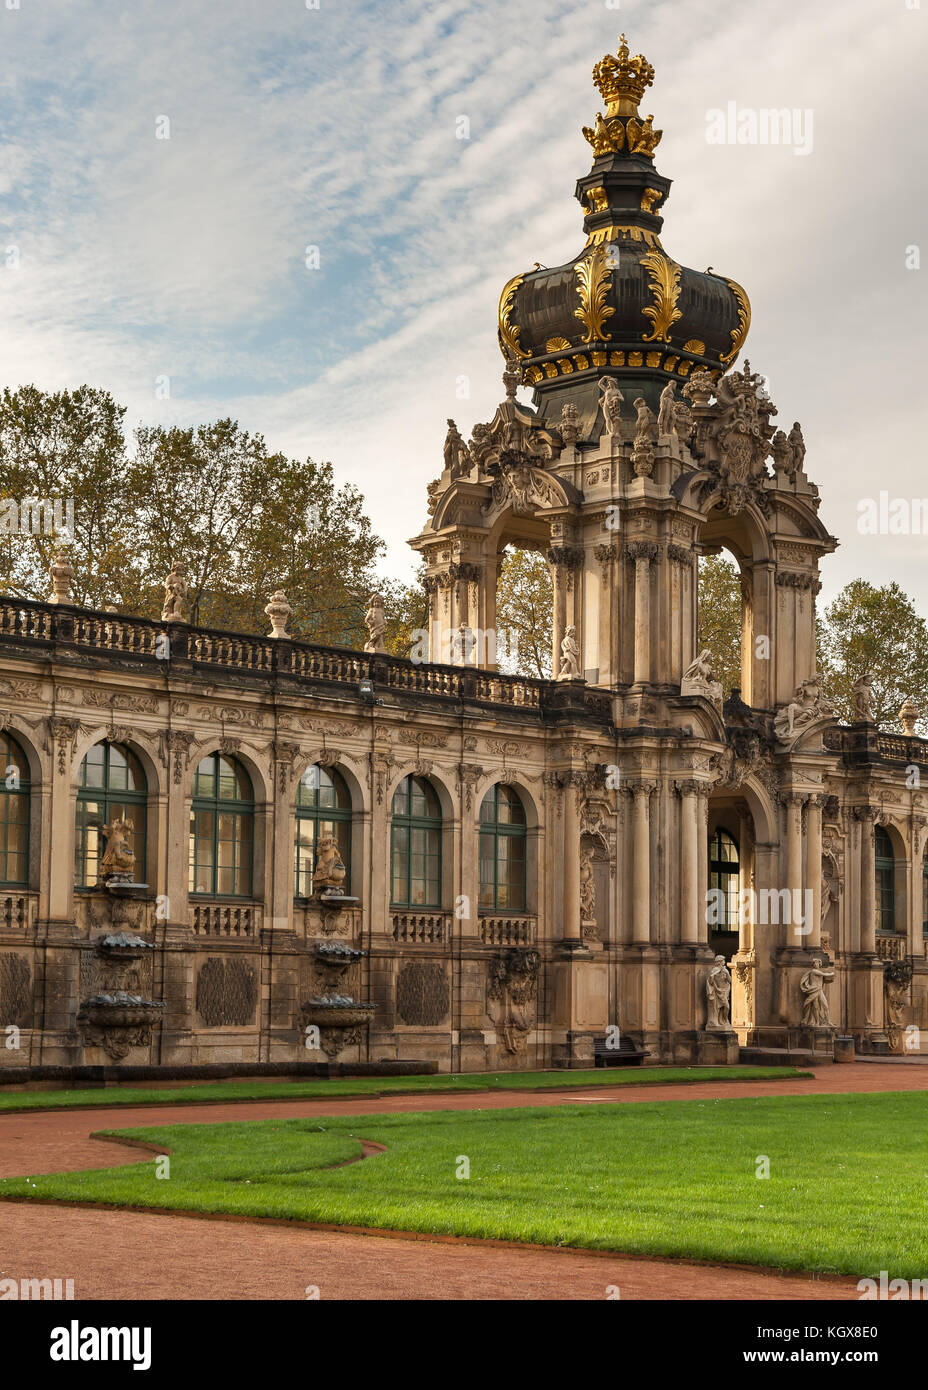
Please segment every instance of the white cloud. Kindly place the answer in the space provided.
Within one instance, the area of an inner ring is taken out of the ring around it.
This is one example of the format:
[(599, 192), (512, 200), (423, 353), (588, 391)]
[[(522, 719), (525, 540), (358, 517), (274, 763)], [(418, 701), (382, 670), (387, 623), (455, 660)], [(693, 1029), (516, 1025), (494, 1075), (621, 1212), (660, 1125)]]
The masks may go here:
[[(925, 493), (919, 456), (924, 273), (903, 270), (903, 248), (923, 235), (924, 207), (917, 204), (926, 16), (871, 0), (824, 6), (779, 0), (721, 9), (705, 0), (674, 0), (613, 10), (581, 0), (409, 0), (401, 6), (352, 2), (308, 12), (287, 0), (202, 6), (157, 2), (73, 7), (61, 1), (3, 15), (1, 188), (8, 195), (2, 239), (21, 245), (21, 269), (0, 272), (0, 378), (56, 386), (92, 379), (128, 403), (130, 419), (195, 420), (231, 414), (281, 448), (334, 461), (338, 475), (361, 486), (398, 572), (411, 564), (403, 543), (424, 521), (425, 484), (439, 471), (446, 416), (465, 430), (491, 415), (500, 394), (495, 325), (499, 288), (518, 269), (567, 260), (582, 246), (581, 212), (570, 195), (590, 156), (579, 130), (601, 106), (589, 72), (623, 26), (658, 71), (645, 107), (665, 133), (656, 163), (674, 182), (662, 240), (674, 257), (700, 269), (710, 264), (744, 282), (755, 308), (748, 355), (770, 378), (782, 421), (802, 420), (809, 449), (807, 467), (823, 490), (823, 517), (844, 543), (824, 567), (825, 598), (853, 575), (897, 579), (928, 607), (921, 540), (859, 537), (855, 505), (880, 476), (896, 495)], [(805, 159), (778, 148), (708, 146), (706, 111), (734, 99), (741, 105), (813, 108), (814, 151)], [(154, 399), (154, 376), (170, 374), (173, 400)], [(303, 269), (303, 247), (320, 245), (322, 270)], [(154, 118), (171, 117), (172, 140), (155, 141)], [(457, 116), (469, 116), (471, 140), (454, 139)], [(459, 376), (470, 377), (470, 399), (455, 398)]]

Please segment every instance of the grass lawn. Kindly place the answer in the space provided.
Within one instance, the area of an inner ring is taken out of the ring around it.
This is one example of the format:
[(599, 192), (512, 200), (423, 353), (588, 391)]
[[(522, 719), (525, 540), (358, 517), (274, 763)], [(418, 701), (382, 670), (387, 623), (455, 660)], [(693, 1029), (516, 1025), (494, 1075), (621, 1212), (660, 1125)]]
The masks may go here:
[(184, 1085), (176, 1087), (129, 1087), (0, 1093), (0, 1112), (13, 1111), (151, 1104), (172, 1104), (266, 1100), (321, 1099), (427, 1092), (475, 1092), (503, 1089), (527, 1090), (549, 1088), (574, 1089), (592, 1085), (643, 1084), (702, 1081), (773, 1080), (810, 1077), (814, 1074), (789, 1067), (731, 1066), (727, 1067), (696, 1067), (607, 1068), (572, 1072), (509, 1072), (494, 1074), (437, 1075), (328, 1079), (269, 1082), (251, 1080)]
[[(205, 1125), (158, 1126), (122, 1132), (172, 1151), (170, 1179), (156, 1179), (154, 1161), (106, 1170), (0, 1181), (0, 1194), (232, 1213), (496, 1238), (864, 1275), (928, 1277), (926, 1097), (918, 1092), (704, 1100), (507, 1110), (334, 1117)], [(359, 1153), (359, 1137), (386, 1145), (387, 1151), (344, 1168), (327, 1167)], [(770, 1178), (756, 1177), (759, 1156), (770, 1158)], [(464, 1156), (470, 1161), (470, 1179), (455, 1177)]]

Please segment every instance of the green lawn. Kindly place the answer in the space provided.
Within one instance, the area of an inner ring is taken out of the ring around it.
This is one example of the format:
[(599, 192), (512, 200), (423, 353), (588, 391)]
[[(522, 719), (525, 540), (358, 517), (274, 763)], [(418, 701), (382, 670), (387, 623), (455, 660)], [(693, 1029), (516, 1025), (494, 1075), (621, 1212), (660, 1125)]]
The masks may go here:
[[(928, 1277), (926, 1097), (909, 1092), (562, 1106), (516, 1110), (414, 1113), (201, 1125), (160, 1126), (123, 1132), (172, 1151), (170, 1179), (156, 1179), (154, 1160), (109, 1170), (0, 1181), (0, 1195), (212, 1211), (474, 1236), (865, 1275)], [(358, 1153), (360, 1137), (386, 1145), (388, 1151), (343, 1168), (326, 1167)], [(770, 1178), (756, 1177), (759, 1155), (770, 1159)], [(455, 1177), (463, 1156), (470, 1160), (470, 1179)]]
[(703, 1081), (772, 1080), (812, 1077), (811, 1073), (787, 1067), (731, 1066), (727, 1067), (689, 1067), (611, 1068), (573, 1072), (509, 1072), (494, 1074), (435, 1075), (266, 1082), (252, 1080), (196, 1084), (173, 1087), (129, 1087), (0, 1093), (0, 1112), (12, 1111), (152, 1104), (192, 1104), (205, 1102), (292, 1099), (325, 1099), (424, 1092), (475, 1092), (504, 1089), (580, 1088), (591, 1085), (644, 1084)]

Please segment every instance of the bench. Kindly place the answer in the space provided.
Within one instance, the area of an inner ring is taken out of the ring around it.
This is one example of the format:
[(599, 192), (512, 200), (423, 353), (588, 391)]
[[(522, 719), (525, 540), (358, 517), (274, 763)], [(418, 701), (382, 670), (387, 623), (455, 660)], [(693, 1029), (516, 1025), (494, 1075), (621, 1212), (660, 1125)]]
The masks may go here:
[(596, 1067), (623, 1065), (640, 1065), (644, 1058), (650, 1055), (648, 1050), (637, 1047), (629, 1036), (620, 1033), (617, 1047), (613, 1039), (612, 1045), (608, 1045), (606, 1037), (594, 1039), (594, 1058)]

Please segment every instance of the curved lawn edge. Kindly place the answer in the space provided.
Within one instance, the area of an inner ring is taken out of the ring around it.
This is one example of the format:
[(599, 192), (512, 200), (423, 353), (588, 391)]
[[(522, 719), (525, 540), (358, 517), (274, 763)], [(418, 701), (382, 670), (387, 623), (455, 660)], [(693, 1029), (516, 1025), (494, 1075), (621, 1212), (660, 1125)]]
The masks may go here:
[[(892, 1237), (899, 1208), (911, 1210), (913, 1173), (923, 1161), (911, 1126), (923, 1096), (904, 1091), (867, 1094), (651, 1099), (639, 1104), (373, 1114), (189, 1124), (182, 1119), (122, 1131), (96, 1132), (94, 1137), (130, 1138), (174, 1149), (180, 1163), (199, 1162), (200, 1172), (172, 1172), (171, 1197), (148, 1184), (143, 1163), (2, 1181), (0, 1198), (139, 1212), (180, 1214), (421, 1239), (519, 1244), (805, 1274), (810, 1277), (858, 1279), (884, 1268), (921, 1279), (928, 1264), (928, 1242), (916, 1232)], [(318, 1130), (335, 1140), (337, 1130), (357, 1144), (387, 1143), (386, 1166), (360, 1164), (360, 1186), (339, 1176), (304, 1185), (302, 1173), (349, 1165), (306, 1161), (305, 1136)], [(476, 1156), (477, 1205), (461, 1207), (451, 1169), (468, 1152)], [(872, 1154), (883, 1151), (887, 1135), (899, 1136), (881, 1176), (893, 1176), (893, 1190), (871, 1183)], [(755, 1153), (774, 1154), (774, 1186), (756, 1188)], [(574, 1155), (569, 1179), (547, 1135)], [(623, 1162), (609, 1170), (615, 1142), (614, 1121), (620, 1124)], [(213, 1155), (233, 1161), (225, 1175), (217, 1171)], [(552, 1173), (566, 1184), (553, 1198)], [(543, 1120), (545, 1133), (525, 1124)]]
[(386, 1099), (421, 1094), (476, 1094), (489, 1091), (571, 1091), (589, 1087), (687, 1084), (814, 1079), (815, 1073), (795, 1067), (732, 1066), (728, 1067), (652, 1067), (623, 1070), (611, 1069), (557, 1072), (466, 1074), (404, 1078), (392, 1086), (381, 1078), (260, 1083), (246, 1082), (195, 1083), (174, 1088), (126, 1088), (0, 1093), (0, 1115), (49, 1110), (114, 1109), (135, 1105), (162, 1106), (252, 1103), (257, 1101)]
[(771, 1265), (681, 1255), (657, 1254), (642, 1250), (620, 1250), (597, 1246), (557, 1244), (389, 1227), (378, 1227), (316, 1221), (297, 1217), (273, 1217), (188, 1208), (160, 1207), (138, 1204), (52, 1198), (8, 1197), (0, 1194), (0, 1203), (110, 1211), (127, 1211), (133, 1213), (252, 1225), (282, 1227), (411, 1241), (421, 1243), (470, 1245), (571, 1255), (586, 1255), (609, 1260), (646, 1261), (672, 1266), (686, 1266), (698, 1269), (722, 1269), (780, 1277), (799, 1277), (813, 1283), (828, 1282), (856, 1289), (859, 1276), (834, 1271)]

